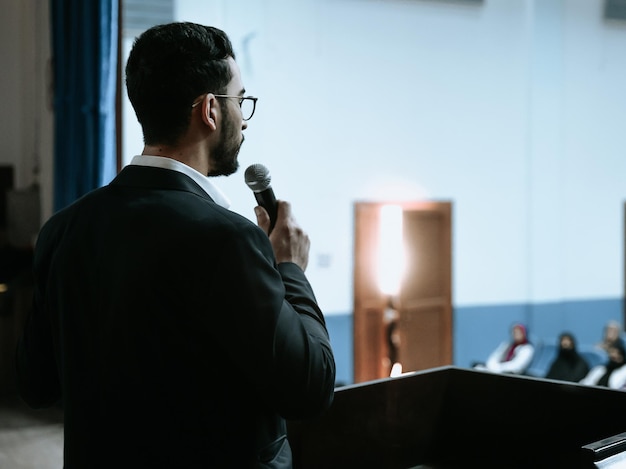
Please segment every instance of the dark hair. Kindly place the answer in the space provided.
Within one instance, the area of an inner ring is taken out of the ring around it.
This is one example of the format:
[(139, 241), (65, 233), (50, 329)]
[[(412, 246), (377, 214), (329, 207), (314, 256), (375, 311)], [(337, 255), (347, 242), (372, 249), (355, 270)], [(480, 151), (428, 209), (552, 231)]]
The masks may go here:
[(163, 144), (174, 145), (189, 125), (192, 101), (201, 94), (209, 92), (223, 95), (232, 75), (227, 61), (229, 57), (235, 58), (231, 42), (226, 34), (219, 29), (189, 22), (179, 22), (153, 26), (135, 39), (125, 68), (127, 92), (138, 120), (142, 127), (145, 144)]
[(620, 353), (623, 359), (626, 359), (626, 348), (624, 344), (621, 340), (619, 340), (609, 345), (608, 349), (614, 348), (615, 349)]

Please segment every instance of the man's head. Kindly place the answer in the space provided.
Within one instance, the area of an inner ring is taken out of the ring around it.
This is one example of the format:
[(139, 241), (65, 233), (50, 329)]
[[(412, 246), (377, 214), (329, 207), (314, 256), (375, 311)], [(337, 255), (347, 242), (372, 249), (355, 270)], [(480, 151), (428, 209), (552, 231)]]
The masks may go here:
[(215, 95), (243, 96), (243, 88), (232, 45), (227, 35), (217, 28), (186, 22), (157, 25), (142, 33), (135, 41), (126, 65), (126, 84), (128, 95), (143, 131), (144, 143), (148, 146), (162, 145), (171, 148), (179, 146), (183, 137), (187, 135), (192, 118), (203, 120), (214, 133), (215, 137), (210, 144), (211, 161), (208, 173), (213, 175), (230, 174), (238, 168), (237, 155), (243, 139), (242, 131), (246, 126), (242, 119), (238, 99), (216, 97)]

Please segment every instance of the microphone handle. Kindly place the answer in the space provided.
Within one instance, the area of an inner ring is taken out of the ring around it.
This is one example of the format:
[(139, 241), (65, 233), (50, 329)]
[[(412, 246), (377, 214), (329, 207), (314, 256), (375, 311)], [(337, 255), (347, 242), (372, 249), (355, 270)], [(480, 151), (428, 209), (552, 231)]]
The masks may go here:
[(258, 204), (264, 208), (268, 212), (270, 219), (270, 227), (269, 232), (271, 232), (275, 226), (277, 215), (277, 205), (275, 196), (273, 191), (271, 187), (258, 192), (254, 192), (255, 197)]

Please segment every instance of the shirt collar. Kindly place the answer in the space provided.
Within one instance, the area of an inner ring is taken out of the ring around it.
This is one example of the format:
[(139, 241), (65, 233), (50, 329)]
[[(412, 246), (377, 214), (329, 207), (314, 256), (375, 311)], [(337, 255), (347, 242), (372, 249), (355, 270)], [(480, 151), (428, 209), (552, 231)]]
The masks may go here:
[(176, 160), (170, 158), (146, 155), (135, 155), (131, 161), (130, 165), (157, 167), (177, 171), (183, 173), (191, 178), (219, 205), (225, 208), (230, 208), (230, 201), (222, 191), (205, 176), (196, 170), (185, 164)]

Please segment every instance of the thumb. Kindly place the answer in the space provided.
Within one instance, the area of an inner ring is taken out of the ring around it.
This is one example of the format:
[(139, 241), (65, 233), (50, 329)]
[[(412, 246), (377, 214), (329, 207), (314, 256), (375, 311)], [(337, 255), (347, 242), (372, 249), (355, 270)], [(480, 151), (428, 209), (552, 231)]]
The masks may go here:
[(269, 215), (264, 208), (260, 206), (256, 206), (254, 209), (257, 220), (258, 225), (266, 234), (269, 232), (270, 224), (270, 220)]

